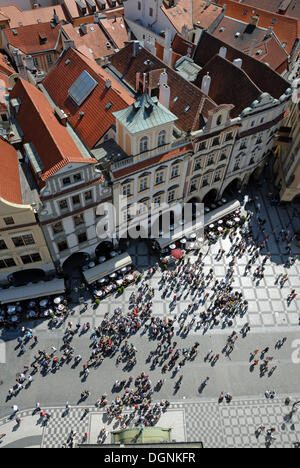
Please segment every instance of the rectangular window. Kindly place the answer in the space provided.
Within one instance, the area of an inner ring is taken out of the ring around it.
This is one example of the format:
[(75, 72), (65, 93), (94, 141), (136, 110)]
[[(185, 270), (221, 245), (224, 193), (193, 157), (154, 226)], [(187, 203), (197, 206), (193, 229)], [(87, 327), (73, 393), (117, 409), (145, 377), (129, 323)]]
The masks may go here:
[(127, 196), (127, 197), (131, 195), (131, 184), (126, 184), (128, 185), (124, 185), (122, 188), (122, 192), (123, 196)]
[(190, 192), (193, 192), (197, 190), (197, 188), (198, 182), (196, 181), (192, 181), (190, 189)]
[(222, 171), (220, 170), (218, 170), (217, 172), (216, 170), (215, 177), (214, 181), (217, 182), (221, 180), (221, 175)]
[(68, 209), (68, 205), (67, 200), (61, 200), (59, 203), (59, 207), (61, 211), (66, 210)]
[(92, 192), (93, 191), (89, 191), (84, 193), (84, 197), (86, 202), (91, 202), (93, 201)]
[(49, 54), (47, 54), (46, 58), (47, 56), (47, 62), (48, 64), (52, 64), (53, 63), (52, 56)]
[(164, 173), (162, 170), (161, 172), (157, 172), (156, 175), (156, 185), (163, 183)]
[(63, 178), (62, 182), (64, 186), (71, 184), (71, 180), (70, 177), (65, 177), (67, 178)]
[(63, 227), (62, 222), (58, 222), (53, 225), (52, 226), (52, 230), (54, 235), (59, 233), (63, 232)]
[(78, 237), (78, 243), (80, 244), (86, 242), (87, 242), (87, 236), (86, 232), (85, 232), (78, 234), (77, 239)]
[(66, 240), (65, 240), (58, 242), (57, 245), (59, 252), (61, 252), (68, 249), (68, 245)]
[(230, 133), (227, 133), (226, 136), (225, 141), (229, 141), (233, 139), (233, 135), (231, 131)]
[(84, 224), (84, 215), (82, 214), (78, 215), (77, 215), (73, 217), (73, 219), (75, 227), (79, 226), (83, 224)]
[(199, 151), (201, 151), (205, 149), (206, 149), (206, 142), (201, 142), (199, 145)]
[(80, 196), (78, 195), (76, 195), (72, 197), (72, 202), (74, 206), (79, 205), (80, 203)]
[(217, 137), (213, 139), (212, 146), (218, 146), (220, 144), (219, 137)]
[(39, 68), (39, 62), (38, 58), (34, 57), (33, 60), (33, 61), (35, 68)]
[(204, 187), (208, 185), (209, 183), (209, 176), (204, 176), (203, 178), (202, 187)]
[(202, 169), (201, 164), (201, 160), (197, 160), (195, 164), (194, 172), (195, 171), (197, 171)]
[(149, 16), (151, 16), (152, 18), (153, 14), (153, 8), (149, 8)]
[(3, 250), (7, 249), (7, 248), (6, 244), (4, 240), (0, 240), (0, 250)]
[(148, 181), (147, 178), (144, 178), (140, 180), (140, 189), (138, 190), (142, 191), (146, 190), (148, 188), (147, 185)]
[(161, 196), (158, 196), (154, 198), (154, 202), (155, 208), (159, 207), (161, 204)]
[(141, 10), (141, 1), (136, 2), (138, 3), (138, 10)]
[(16, 266), (16, 264), (13, 258), (7, 258), (9, 259), (4, 259), (0, 260), (0, 268), (7, 268), (11, 267)]
[(4, 220), (5, 224), (8, 225), (13, 225), (14, 223), (14, 219), (11, 217), (5, 217)]
[(211, 155), (208, 159), (207, 165), (213, 165), (214, 163), (214, 157), (212, 156)]
[(39, 253), (33, 253), (35, 254), (21, 256), (21, 261), (22, 259), (23, 264), (27, 264), (39, 262), (41, 261), (41, 258)]
[(30, 233), (30, 235), (26, 235), (22, 236), (13, 237), (12, 240), (16, 248), (17, 247), (28, 245), (32, 245), (36, 243), (35, 242), (33, 237)]
[(81, 181), (82, 179), (82, 177), (80, 173), (76, 174), (73, 176), (73, 178), (75, 183)]
[(177, 165), (175, 166), (173, 166), (172, 169), (171, 174), (171, 178), (175, 178), (179, 176), (179, 166)]
[(168, 203), (169, 203), (175, 200), (175, 190), (171, 190), (168, 194)]

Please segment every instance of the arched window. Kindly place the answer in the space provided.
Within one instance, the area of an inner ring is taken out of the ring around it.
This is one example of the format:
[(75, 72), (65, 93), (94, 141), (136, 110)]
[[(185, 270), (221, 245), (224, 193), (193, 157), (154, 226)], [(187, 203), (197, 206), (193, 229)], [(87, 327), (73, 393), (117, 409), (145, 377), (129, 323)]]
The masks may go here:
[(222, 121), (222, 115), (218, 116), (217, 120), (217, 124), (218, 126), (221, 125)]
[(143, 137), (140, 141), (140, 153), (144, 152), (148, 150), (148, 137), (144, 136), (146, 137)]
[(158, 136), (158, 146), (161, 146), (166, 144), (166, 131), (164, 130), (160, 132)]

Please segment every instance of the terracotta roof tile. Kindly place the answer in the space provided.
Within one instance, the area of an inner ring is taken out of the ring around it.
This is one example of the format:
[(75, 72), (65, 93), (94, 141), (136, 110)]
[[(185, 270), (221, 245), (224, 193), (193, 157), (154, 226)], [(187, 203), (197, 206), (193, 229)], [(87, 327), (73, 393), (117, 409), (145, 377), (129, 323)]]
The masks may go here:
[[(288, 54), (276, 39), (273, 34), (268, 35), (266, 30), (264, 28), (256, 27), (235, 19), (225, 17), (216, 29), (213, 36), (225, 42), (235, 48), (245, 53), (254, 57), (258, 60), (267, 63), (275, 70), (281, 70), (284, 63), (287, 68)], [(238, 32), (240, 36), (236, 36)]]
[[(68, 16), (73, 20), (80, 17), (84, 17), (80, 11), (75, 1), (76, 0), (64, 0), (64, 7)], [(96, 6), (96, 11), (100, 12), (101, 14), (105, 14), (106, 16), (110, 16), (110, 14), (123, 14), (124, 12), (124, 8), (117, 4), (117, 8), (111, 8), (107, 0), (104, 0), (106, 4), (105, 9), (103, 10), (99, 10), (99, 6), (95, 0)], [(85, 0), (81, 0), (81, 1), (86, 7), (86, 16), (92, 17), (94, 14)]]
[(67, 21), (65, 14), (61, 5), (57, 5), (50, 7), (42, 7), (34, 9), (26, 10), (22, 10), (16, 6), (12, 5), (6, 6), (0, 6), (0, 16), (2, 12), (9, 20), (10, 28), (15, 28), (20, 26), (19, 22), (24, 26), (35, 24), (39, 22), (43, 23), (50, 22), (54, 15), (54, 10), (60, 21)]
[[(249, 56), (225, 43), (219, 39), (214, 37), (206, 32), (203, 32), (202, 36), (194, 56), (194, 60), (199, 66), (204, 67), (211, 59), (213, 57), (218, 54), (221, 47), (225, 46), (227, 49), (227, 53), (226, 58), (231, 62), (240, 57), (243, 61), (242, 69), (248, 76), (250, 81), (251, 81), (263, 92), (267, 92), (275, 98), (279, 98), (290, 85), (277, 73), (264, 63), (258, 61), (254, 58)], [(221, 74), (222, 78), (222, 81), (227, 83), (228, 89), (234, 86), (239, 87), (238, 80), (236, 83), (232, 80), (236, 76), (236, 67), (232, 64), (231, 68), (232, 72), (228, 75)], [(223, 99), (227, 100), (226, 94), (225, 92)], [(226, 69), (230, 70), (227, 64)]]
[[(282, 15), (293, 17), (299, 19), (300, 17), (300, 2), (297, 0), (247, 0), (246, 3), (253, 8), (257, 8)], [(237, 3), (241, 0), (235, 0), (235, 3)]]
[[(106, 36), (99, 26), (98, 24), (91, 23), (89, 24), (85, 24), (86, 29), (86, 33), (84, 34), (81, 32), (80, 27), (75, 27), (71, 24), (64, 25), (62, 28), (67, 37), (75, 42), (75, 47), (89, 57), (95, 60), (108, 56), (114, 53), (114, 49), (113, 45), (109, 42)], [(88, 50), (88, 56), (86, 53)]]
[(6, 141), (1, 137), (0, 138), (1, 169), (0, 174), (0, 198), (1, 198), (11, 203), (22, 204), (22, 196), (20, 182), (18, 163), (18, 157), (17, 152), (13, 146), (12, 146)]
[[(199, 103), (204, 95), (199, 88), (186, 80), (171, 68), (148, 51), (145, 48), (141, 47), (136, 57), (133, 57), (133, 45), (132, 43), (110, 58), (111, 63), (119, 72), (122, 76), (123, 80), (135, 89), (136, 85), (136, 74), (152, 72), (155, 70), (165, 68), (168, 75), (168, 84), (171, 90), (170, 105), (170, 111), (176, 115), (179, 119), (176, 123), (177, 126), (185, 131), (189, 131), (194, 125), (196, 119), (199, 123), (199, 113), (198, 115)], [(208, 115), (208, 111), (217, 106), (212, 99), (206, 97), (202, 112), (206, 118)]]
[(110, 18), (100, 20), (100, 24), (107, 34), (115, 44), (117, 48), (121, 49), (125, 46), (125, 42), (128, 41), (128, 33), (127, 26), (122, 15), (118, 17)]
[[(96, 144), (115, 123), (115, 119), (112, 113), (125, 108), (132, 104), (134, 100), (124, 88), (116, 81), (101, 67), (95, 62), (90, 60), (79, 52), (73, 49), (68, 49), (62, 56), (43, 81), (43, 85), (55, 103), (67, 114), (70, 123), (78, 134), (89, 148), (93, 148)], [(69, 89), (85, 69), (98, 83), (98, 84), (92, 92), (82, 104), (78, 108), (68, 97), (68, 93)], [(112, 86), (106, 90), (106, 80), (110, 79)], [(106, 109), (107, 104), (112, 103), (111, 109)], [(80, 112), (84, 112), (83, 118), (80, 118)]]
[[(2, 31), (7, 40), (10, 45), (21, 50), (24, 54), (32, 54), (44, 51), (52, 50), (56, 49), (61, 50), (63, 46), (57, 46), (60, 34), (60, 25), (58, 25), (54, 28), (52, 28), (50, 23), (43, 23), (31, 25), (15, 28), (17, 35), (14, 34), (13, 30), (10, 29)], [(47, 40), (44, 42), (39, 39), (42, 37), (46, 37)]]
[(173, 51), (177, 54), (184, 56), (188, 55), (189, 51), (192, 57), (194, 51), (196, 47), (196, 45), (189, 41), (185, 39), (185, 38), (178, 34), (176, 34), (173, 41), (172, 46)]
[(24, 134), (24, 143), (33, 143), (43, 165), (44, 169), (41, 178), (43, 181), (71, 162), (84, 163), (91, 163), (96, 162), (93, 158), (89, 159), (84, 158), (65, 127), (55, 117), (54, 112), (45, 95), (34, 86), (23, 79), (19, 79), (10, 94), (10, 98), (19, 98), (21, 103), (16, 118)]
[(241, 4), (233, 0), (219, 0), (219, 4), (226, 5), (226, 16), (246, 22), (250, 22), (251, 16), (259, 15), (259, 21), (258, 25), (266, 29), (271, 26), (273, 27), (274, 31), (281, 43), (287, 42), (286, 49), (289, 54), (290, 54), (296, 40), (296, 39), (300, 37), (300, 24), (299, 17), (293, 18), (263, 10), (260, 6), (255, 8), (248, 4), (247, 0)]

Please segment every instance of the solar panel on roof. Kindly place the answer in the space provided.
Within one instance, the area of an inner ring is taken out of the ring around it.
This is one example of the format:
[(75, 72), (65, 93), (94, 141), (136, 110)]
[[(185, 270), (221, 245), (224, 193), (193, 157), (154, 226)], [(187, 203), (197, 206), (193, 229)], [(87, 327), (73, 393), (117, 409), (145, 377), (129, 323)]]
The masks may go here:
[(97, 85), (97, 81), (86, 71), (83, 71), (79, 77), (70, 88), (68, 93), (70, 98), (79, 106), (83, 103), (86, 98), (90, 95), (93, 90)]

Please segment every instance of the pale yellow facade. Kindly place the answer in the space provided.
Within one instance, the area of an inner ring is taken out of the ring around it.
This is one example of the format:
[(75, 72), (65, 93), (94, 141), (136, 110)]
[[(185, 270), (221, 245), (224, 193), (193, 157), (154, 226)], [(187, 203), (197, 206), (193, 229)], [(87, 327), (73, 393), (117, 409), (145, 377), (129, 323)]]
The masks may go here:
[(289, 202), (300, 196), (300, 117), (299, 104), (294, 104), (289, 115), (285, 120), (278, 133), (278, 145), (276, 151), (277, 159), (275, 165), (275, 171), (277, 175), (276, 184), (280, 192), (280, 201)]
[(0, 197), (0, 282), (6, 282), (8, 275), (17, 271), (35, 268), (43, 269), (46, 272), (54, 269), (47, 245), (42, 231), (38, 223), (32, 206), (28, 205), (21, 205), (10, 203)]

